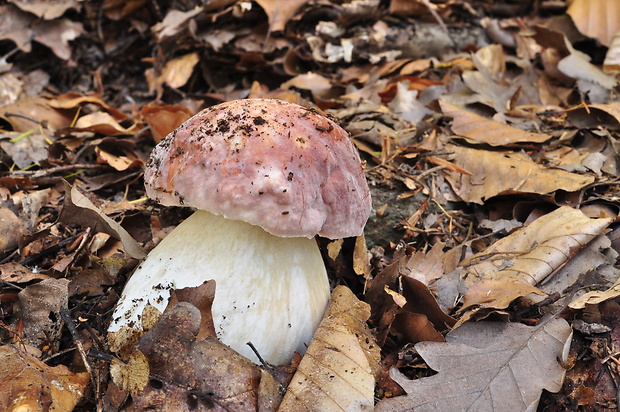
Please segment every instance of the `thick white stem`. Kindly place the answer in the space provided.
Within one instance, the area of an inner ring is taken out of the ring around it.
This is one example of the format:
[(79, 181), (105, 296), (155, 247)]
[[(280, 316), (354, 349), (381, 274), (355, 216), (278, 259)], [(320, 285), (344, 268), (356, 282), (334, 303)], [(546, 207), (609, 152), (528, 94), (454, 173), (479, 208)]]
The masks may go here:
[(216, 291), (212, 311), (217, 334), (221, 341), (255, 362), (257, 358), (246, 343), (251, 342), (266, 361), (275, 364), (286, 364), (291, 360), (294, 350), (303, 353), (322, 317), (329, 298), (329, 286), (326, 271), (315, 239), (299, 238), (282, 238), (269, 234), (259, 227), (223, 218), (204, 211), (197, 211), (174, 230), (152, 251), (127, 282), (108, 331), (117, 332), (124, 326), (141, 329), (140, 317), (145, 305), (150, 304), (163, 311), (168, 303), (170, 289), (197, 286), (210, 279), (216, 279)]

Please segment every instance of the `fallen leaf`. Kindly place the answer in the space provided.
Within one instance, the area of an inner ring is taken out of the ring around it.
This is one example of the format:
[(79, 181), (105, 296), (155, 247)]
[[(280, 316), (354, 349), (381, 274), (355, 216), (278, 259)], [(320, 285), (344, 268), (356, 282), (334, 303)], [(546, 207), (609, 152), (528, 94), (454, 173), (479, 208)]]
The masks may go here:
[(283, 31), (288, 22), (297, 12), (300, 8), (308, 2), (308, 0), (289, 0), (285, 2), (277, 0), (256, 0), (256, 2), (266, 12), (269, 22), (269, 31), (273, 33)]
[(613, 219), (591, 219), (578, 210), (565, 206), (539, 218), (495, 243), (485, 250), (469, 258), (461, 264), (464, 268), (461, 276), (469, 287), (463, 298), (462, 311), (475, 306), (481, 308), (504, 309), (515, 299), (532, 293), (541, 295), (545, 293), (534, 287), (558, 270), (581, 249), (605, 230)]
[(158, 77), (159, 82), (164, 83), (173, 88), (177, 88), (181, 87), (187, 83), (196, 65), (200, 61), (198, 53), (190, 53), (170, 60), (166, 63), (159, 78)]
[[(197, 336), (202, 324), (201, 313), (196, 307), (186, 302), (182, 302), (167, 310), (149, 332), (144, 335), (132, 349), (141, 353), (132, 356), (131, 364), (118, 367), (119, 382), (124, 385), (124, 389), (132, 391), (132, 410), (143, 410), (151, 405), (157, 404), (160, 409), (172, 411), (189, 410), (197, 407), (209, 409), (244, 411), (275, 411), (281, 396), (278, 392), (278, 386), (273, 377), (261, 368), (212, 337), (198, 342)], [(142, 377), (137, 380), (133, 378), (134, 373)]]
[(53, 1), (43, 0), (9, 0), (9, 2), (17, 6), (22, 10), (33, 14), (40, 18), (47, 20), (53, 20), (63, 15), (67, 10), (71, 9), (79, 11), (80, 9), (80, 4), (78, 0), (57, 0)]
[(494, 146), (511, 145), (509, 144), (532, 142), (540, 143), (549, 140), (552, 136), (547, 134), (530, 132), (491, 120), (448, 103), (440, 100), (439, 102), (441, 109), (445, 116), (453, 118), (453, 122), (451, 126), (452, 131), (456, 134), (467, 138), (467, 140), (473, 143), (484, 143)]
[(34, 280), (40, 280), (49, 279), (50, 277), (42, 273), (37, 273), (33, 272), (24, 266), (14, 262), (8, 262), (0, 265), (0, 281), (8, 282), (17, 284), (22, 283), (26, 283), (30, 282)]
[(616, 129), (620, 128), (620, 102), (612, 102), (608, 104), (604, 104), (581, 106), (571, 109), (566, 112), (570, 122), (577, 127), (582, 128), (591, 128), (593, 129), (601, 127), (612, 129)]
[(349, 289), (343, 286), (337, 286), (333, 293), (332, 298), (325, 315), (291, 381), (278, 412), (286, 412), (342, 410), (360, 411), (373, 409), (374, 397), (375, 375), (378, 371), (380, 358), (379, 347), (375, 342), (365, 321), (370, 317), (369, 305), (358, 300)]
[(143, 106), (140, 112), (144, 120), (151, 129), (151, 132), (155, 143), (159, 143), (162, 139), (179, 126), (185, 121), (189, 119), (193, 114), (189, 109), (183, 106), (175, 105), (156, 106), (149, 104), (150, 105)]
[(415, 348), (430, 367), (438, 372), (435, 376), (410, 380), (395, 368), (391, 369), (391, 376), (408, 394), (380, 401), (375, 408), (375, 412), (416, 411), (535, 411), (542, 389), (557, 393), (562, 386), (565, 370), (557, 360), (566, 361), (572, 335), (571, 327), (562, 319), (553, 319), (534, 327), (513, 323), (491, 322), (467, 323), (447, 334), (445, 343), (423, 342), (416, 344)]
[(74, 126), (77, 129), (81, 131), (88, 131), (101, 134), (106, 136), (129, 135), (133, 134), (139, 130), (139, 126), (134, 123), (128, 128), (124, 127), (109, 113), (102, 111), (98, 111), (93, 113), (82, 116), (77, 120)]
[(6, 411), (50, 411), (69, 412), (73, 410), (83, 396), (91, 376), (86, 372), (74, 374), (64, 365), (50, 367), (32, 355), (11, 345), (0, 346), (0, 381), (4, 384), (0, 385), (0, 409)]
[(612, 220), (608, 218), (591, 219), (580, 211), (567, 206), (563, 206), (537, 219), (498, 241), (483, 251), (474, 255), (461, 263), (465, 269), (462, 276), (469, 285), (481, 278), (493, 278), (508, 277), (519, 280), (526, 284), (535, 285), (540, 282), (562, 266), (579, 250), (605, 230)]
[(445, 149), (455, 155), (455, 163), (460, 167), (470, 172), (471, 176), (453, 172), (445, 171), (447, 179), (455, 192), (462, 200), (480, 204), (494, 196), (506, 193), (530, 193), (547, 194), (560, 189), (570, 192), (576, 191), (593, 182), (595, 177), (572, 173), (559, 169), (549, 168), (535, 163), (524, 154), (519, 152), (500, 152), (475, 149), (448, 144)]
[(35, 347), (40, 348), (47, 345), (59, 345), (59, 339), (61, 331), (62, 321), (59, 314), (60, 310), (68, 308), (68, 286), (69, 280), (65, 279), (47, 279), (38, 283), (28, 286), (19, 293), (18, 296), (22, 309), (22, 318), (24, 325), (23, 333), (26, 340), (29, 344)]
[(116, 239), (121, 240), (126, 252), (131, 256), (137, 259), (146, 258), (146, 252), (131, 236), (123, 227), (100, 211), (90, 200), (80, 193), (75, 186), (71, 187), (68, 183), (65, 183), (65, 193), (66, 199), (59, 220), (68, 223), (74, 223), (86, 227), (91, 227), (95, 233), (102, 232), (109, 234)]

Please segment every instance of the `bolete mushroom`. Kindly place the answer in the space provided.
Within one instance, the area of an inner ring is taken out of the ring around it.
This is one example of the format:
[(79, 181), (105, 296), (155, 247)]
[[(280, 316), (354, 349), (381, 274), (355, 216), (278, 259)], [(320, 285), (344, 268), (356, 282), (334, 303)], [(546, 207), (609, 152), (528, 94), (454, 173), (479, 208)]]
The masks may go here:
[(128, 281), (115, 312), (109, 330), (114, 333), (126, 328), (141, 329), (141, 313), (148, 303), (163, 312), (169, 300), (169, 289), (196, 286), (210, 279), (216, 279), (216, 291), (212, 309), (216, 332), (221, 341), (256, 362), (257, 358), (246, 342), (251, 342), (263, 359), (272, 364), (284, 364), (290, 361), (295, 351), (303, 353), (324, 313), (330, 292), (326, 270), (314, 236), (318, 235), (333, 239), (360, 235), (370, 212), (371, 200), (358, 152), (346, 132), (334, 122), (308, 108), (274, 99), (249, 99), (226, 102), (203, 110), (170, 134), (156, 146), (147, 164), (145, 175), (147, 195), (164, 205), (192, 206), (198, 210), (179, 225), (153, 249)]

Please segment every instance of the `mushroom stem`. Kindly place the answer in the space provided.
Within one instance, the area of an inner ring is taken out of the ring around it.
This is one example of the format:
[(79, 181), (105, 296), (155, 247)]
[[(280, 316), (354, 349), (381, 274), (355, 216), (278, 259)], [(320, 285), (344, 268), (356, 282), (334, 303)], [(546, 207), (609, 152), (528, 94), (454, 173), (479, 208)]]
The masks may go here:
[(308, 238), (284, 238), (271, 235), (259, 227), (237, 220), (231, 220), (199, 210), (179, 225), (157, 246), (151, 251), (146, 259), (136, 270), (127, 283), (113, 317), (109, 332), (119, 332), (123, 326), (141, 330), (141, 313), (148, 303), (163, 312), (169, 300), (171, 289), (197, 286), (210, 279), (216, 279), (216, 291), (212, 311), (216, 332), (221, 341), (255, 362), (259, 361), (246, 342), (251, 342), (266, 362), (278, 365), (289, 363), (295, 350), (302, 355), (322, 317), (330, 294), (326, 271), (316, 241)]

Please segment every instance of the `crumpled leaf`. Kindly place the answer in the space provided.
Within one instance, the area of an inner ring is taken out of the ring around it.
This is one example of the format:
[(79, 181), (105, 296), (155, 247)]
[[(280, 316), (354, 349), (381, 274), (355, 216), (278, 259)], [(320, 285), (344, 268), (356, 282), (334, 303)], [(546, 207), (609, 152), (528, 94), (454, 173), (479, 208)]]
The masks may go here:
[(620, 277), (617, 282), (613, 286), (606, 290), (602, 291), (591, 291), (575, 299), (569, 303), (569, 307), (573, 309), (584, 309), (588, 305), (596, 305), (600, 303), (604, 302), (608, 300), (614, 299), (620, 296)]
[(441, 109), (445, 116), (453, 118), (453, 122), (451, 126), (452, 131), (456, 134), (467, 138), (467, 140), (473, 143), (483, 143), (495, 146), (510, 145), (508, 144), (531, 142), (541, 143), (550, 139), (551, 135), (540, 133), (536, 133), (523, 130), (485, 118), (481, 116), (440, 100), (439, 102)]
[(60, 310), (68, 307), (68, 279), (52, 279), (44, 280), (38, 283), (28, 286), (19, 293), (18, 296), (22, 309), (22, 317), (24, 325), (23, 333), (25, 338), (30, 345), (40, 348), (43, 346), (52, 344), (56, 346), (60, 344), (59, 340), (61, 331), (62, 320), (59, 314)]
[(90, 375), (86, 372), (74, 374), (64, 365), (50, 367), (32, 355), (11, 345), (0, 346), (0, 396), (0, 410), (7, 411), (26, 411), (39, 412), (48, 411), (71, 412), (81, 399), (90, 380)]
[(483, 251), (473, 256), (463, 263), (464, 270), (461, 275), (466, 284), (470, 285), (464, 297), (463, 309), (476, 305), (487, 308), (504, 309), (515, 299), (532, 293), (543, 294), (534, 286), (558, 270), (576, 253), (605, 230), (613, 219), (591, 219), (578, 210), (565, 206), (539, 218), (508, 236), (498, 241)]
[(407, 378), (395, 368), (391, 370), (391, 376), (408, 394), (380, 401), (375, 408), (375, 412), (418, 411), (535, 411), (542, 389), (557, 393), (562, 386), (565, 370), (557, 360), (566, 361), (572, 335), (570, 326), (564, 319), (553, 319), (534, 327), (515, 323), (489, 322), (467, 323), (447, 334), (445, 343), (425, 342), (416, 344), (415, 348), (431, 368), (439, 372), (434, 376), (413, 380)]
[(103, 232), (121, 241), (126, 252), (131, 256), (138, 259), (146, 257), (146, 253), (137, 241), (119, 224), (100, 211), (90, 200), (80, 193), (76, 187), (72, 187), (67, 183), (65, 183), (65, 193), (66, 199), (61, 213), (60, 220), (67, 223), (73, 223), (87, 227), (91, 227), (96, 232)]
[(52, 20), (40, 20), (34, 15), (23, 11), (12, 5), (4, 5), (0, 7), (0, 39), (9, 39), (15, 42), (16, 46), (23, 51), (29, 53), (32, 49), (31, 41), (34, 40), (50, 48), (56, 56), (64, 60), (71, 59), (71, 48), (68, 41), (76, 39), (85, 32), (82, 24), (65, 18), (61, 18)]
[(370, 317), (370, 306), (358, 300), (346, 286), (338, 286), (334, 291), (326, 313), (309, 346), (291, 382), (278, 411), (283, 412), (346, 410), (355, 411), (372, 410), (374, 403), (374, 385), (380, 359), (380, 351), (365, 321)]
[[(190, 303), (182, 302), (167, 310), (149, 332), (142, 337), (134, 347), (134, 353), (138, 352), (124, 368), (117, 364), (119, 382), (129, 386), (124, 388), (133, 391), (131, 407), (127, 410), (144, 410), (155, 404), (162, 410), (174, 411), (191, 410), (198, 407), (216, 411), (274, 411), (280, 400), (277, 383), (270, 374), (244, 357), (235, 352), (212, 336), (202, 340), (197, 339), (202, 323), (200, 310)], [(134, 372), (139, 375), (139, 379), (132, 378)]]
[(594, 181), (594, 177), (572, 173), (559, 169), (548, 168), (535, 163), (524, 154), (519, 152), (500, 152), (474, 149), (447, 144), (446, 150), (453, 153), (455, 157), (454, 162), (460, 167), (470, 172), (472, 176), (448, 171), (446, 177), (455, 192), (462, 200), (475, 203), (482, 204), (485, 200), (497, 195), (507, 193), (531, 193), (546, 194), (560, 189), (570, 192), (578, 190)]

